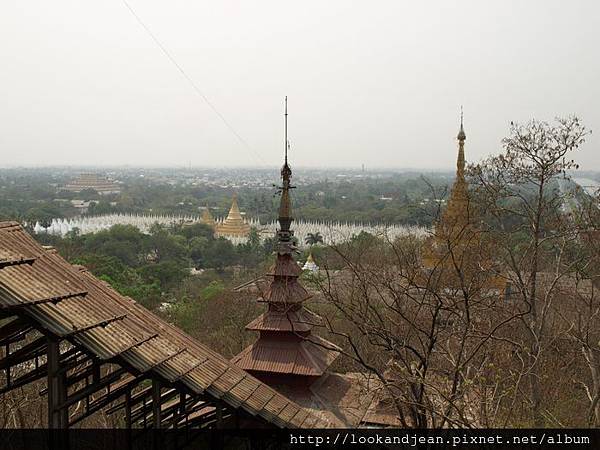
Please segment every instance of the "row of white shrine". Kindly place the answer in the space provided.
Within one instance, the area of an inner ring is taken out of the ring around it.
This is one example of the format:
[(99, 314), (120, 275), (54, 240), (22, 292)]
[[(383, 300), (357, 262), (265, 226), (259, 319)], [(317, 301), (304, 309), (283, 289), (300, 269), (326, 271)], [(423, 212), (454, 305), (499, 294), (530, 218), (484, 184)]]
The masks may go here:
[[(200, 216), (139, 215), (134, 214), (109, 214), (111, 215), (89, 216), (66, 219), (53, 219), (49, 227), (44, 229), (38, 222), (34, 227), (35, 233), (46, 233), (63, 236), (76, 229), (81, 234), (93, 233), (108, 229), (114, 225), (130, 225), (134, 226), (144, 233), (148, 233), (153, 224), (158, 224), (168, 227), (180, 224), (189, 224), (202, 222)], [(335, 222), (318, 222), (298, 220), (294, 222), (293, 228), (300, 247), (305, 246), (305, 242), (308, 235), (318, 233), (322, 236), (323, 244), (330, 245), (343, 242), (363, 232), (379, 236), (386, 236), (389, 240), (408, 235), (423, 237), (429, 232), (428, 228), (418, 226), (390, 224), (391, 225)], [(248, 223), (258, 230), (262, 239), (274, 236), (277, 229), (277, 222), (262, 224), (255, 219), (247, 219)], [(235, 244), (245, 243), (248, 238), (240, 237), (226, 237)]]

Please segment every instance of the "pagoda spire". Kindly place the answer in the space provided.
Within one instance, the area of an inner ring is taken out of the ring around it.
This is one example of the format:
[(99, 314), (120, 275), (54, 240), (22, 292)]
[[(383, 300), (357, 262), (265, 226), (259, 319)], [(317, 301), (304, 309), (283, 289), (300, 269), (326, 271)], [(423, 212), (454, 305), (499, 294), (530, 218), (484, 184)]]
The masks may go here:
[(290, 191), (293, 187), (291, 184), (292, 171), (288, 163), (288, 159), (289, 143), (287, 135), (288, 116), (287, 103), (287, 95), (285, 98), (285, 131), (284, 133), (285, 137), (284, 164), (281, 170), (282, 185), (280, 188), (281, 195), (278, 220), (280, 225), (278, 232), (279, 249), (281, 253), (291, 252), (293, 249), (292, 241), (293, 233), (290, 228), (293, 220), (292, 213)]
[(456, 178), (451, 189), (447, 205), (440, 218), (435, 225), (435, 234), (427, 243), (423, 252), (424, 266), (431, 270), (437, 270), (440, 277), (440, 286), (456, 288), (463, 288), (465, 284), (482, 283), (475, 289), (493, 289), (498, 292), (503, 292), (506, 287), (506, 282), (499, 277), (486, 275), (486, 271), (494, 266), (493, 249), (494, 243), (487, 239), (481, 228), (480, 212), (476, 205), (472, 203), (465, 171), (466, 167), (464, 146), (466, 138), (462, 106), (461, 105), (460, 126), (457, 136), (458, 146), (457, 167)]
[(460, 128), (457, 136), (458, 144), (458, 150), (456, 178), (452, 187), (446, 208), (440, 220), (436, 225), (438, 235), (445, 239), (456, 234), (463, 234), (464, 228), (470, 221), (468, 184), (465, 177), (465, 153), (464, 148), (466, 137), (464, 129), (463, 111), (461, 105)]
[(466, 135), (464, 131), (463, 120), (463, 109), (461, 105), (460, 124), (460, 129), (457, 137), (459, 144), (459, 149), (457, 161), (457, 177), (464, 178), (465, 160), (464, 148), (464, 144), (466, 139)]
[(452, 186), (448, 200), (447, 205), (440, 218), (435, 225), (435, 238), (425, 257), (427, 266), (432, 267), (436, 266), (439, 262), (445, 258), (449, 242), (453, 246), (465, 244), (471, 239), (472, 224), (473, 220), (469, 197), (469, 189), (467, 181), (465, 177), (465, 154), (464, 147), (466, 138), (466, 134), (464, 130), (464, 122), (462, 106), (461, 105), (460, 122), (460, 127), (457, 135), (458, 147), (456, 178)]
[(455, 182), (452, 189), (448, 205), (446, 211), (446, 216), (450, 216), (454, 223), (458, 218), (460, 222), (468, 221), (469, 211), (469, 202), (468, 185), (465, 178), (465, 152), (464, 148), (465, 144), (466, 136), (464, 129), (463, 109), (461, 105), (460, 122), (460, 128), (457, 136), (458, 144), (457, 169)]
[(321, 324), (322, 319), (302, 304), (312, 296), (297, 279), (303, 272), (294, 259), (295, 246), (293, 242), (291, 197), (290, 196), (292, 171), (288, 162), (289, 142), (287, 136), (287, 96), (285, 102), (285, 147), (284, 164), (281, 170), (282, 186), (278, 189), (281, 195), (278, 218), (279, 226), (277, 233), (278, 246), (274, 265), (267, 275), (271, 280), (268, 287), (262, 294), (259, 300), (267, 303), (267, 311), (247, 325), (248, 330), (259, 332), (259, 339), (232, 359), (234, 363), (270, 384), (311, 383), (326, 372), (328, 367), (338, 355), (335, 345), (319, 337), (312, 334), (313, 327)]

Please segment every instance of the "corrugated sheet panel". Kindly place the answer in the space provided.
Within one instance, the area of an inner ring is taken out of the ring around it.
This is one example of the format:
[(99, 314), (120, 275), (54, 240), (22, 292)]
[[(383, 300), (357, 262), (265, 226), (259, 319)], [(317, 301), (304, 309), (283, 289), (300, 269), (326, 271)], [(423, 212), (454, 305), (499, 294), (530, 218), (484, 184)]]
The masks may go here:
[(299, 309), (279, 312), (280, 311), (267, 311), (255, 319), (246, 326), (246, 329), (254, 331), (281, 331), (298, 332), (300, 333), (309, 331), (315, 326), (322, 324), (322, 318), (316, 314), (304, 308)]
[(275, 336), (267, 338), (262, 337), (231, 360), (244, 369), (265, 372), (310, 376), (321, 376), (327, 368), (339, 354), (335, 349), (331, 349), (332, 344), (315, 336), (309, 337), (314, 343), (307, 340), (303, 341), (284, 341)]

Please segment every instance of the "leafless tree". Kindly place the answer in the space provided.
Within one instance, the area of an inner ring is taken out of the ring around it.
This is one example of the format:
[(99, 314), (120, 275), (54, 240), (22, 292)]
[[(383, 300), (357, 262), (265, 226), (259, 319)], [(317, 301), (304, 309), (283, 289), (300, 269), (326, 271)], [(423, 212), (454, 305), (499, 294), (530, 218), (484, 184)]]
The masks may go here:
[(532, 425), (540, 427), (545, 424), (542, 385), (540, 381), (539, 362), (549, 335), (549, 319), (556, 285), (564, 277), (571, 274), (580, 260), (567, 251), (578, 240), (578, 229), (567, 211), (568, 194), (561, 183), (567, 178), (567, 171), (578, 168), (571, 156), (584, 141), (588, 132), (576, 117), (557, 119), (555, 125), (534, 120), (524, 125), (511, 124), (510, 136), (503, 140), (504, 151), (500, 155), (491, 157), (472, 167), (470, 171), (475, 181), (475, 191), (479, 202), (484, 210), (488, 228), (496, 244), (496, 259), (501, 261), (515, 298), (526, 307), (526, 313), (519, 320), (526, 331), (526, 353)]
[[(344, 354), (360, 368), (375, 376), (378, 381), (380, 399), (391, 406), (401, 425), (407, 427), (473, 427), (494, 424), (499, 410), (495, 405), (505, 396), (511, 380), (490, 376), (490, 370), (497, 361), (496, 350), (514, 345), (501, 334), (518, 314), (501, 301), (504, 292), (498, 288), (495, 272), (485, 265), (487, 244), (483, 235), (468, 222), (461, 222), (462, 232), (437, 235), (426, 241), (413, 237), (392, 241), (373, 238), (359, 239), (350, 244), (334, 247), (337, 257), (344, 260), (347, 269), (334, 273), (328, 272), (325, 264), (326, 276), (319, 279), (319, 288), (336, 313), (326, 314), (328, 332), (336, 336)], [(431, 264), (424, 264), (423, 250), (436, 245), (437, 249)]]
[[(569, 395), (571, 391), (544, 372), (568, 345), (563, 339), (589, 339), (581, 348), (592, 377), (578, 377), (590, 390), (590, 415), (598, 404), (594, 372), (598, 354), (584, 347), (594, 333), (576, 335), (573, 321), (564, 320), (565, 294), (561, 289), (578, 279), (578, 272), (591, 258), (576, 248), (581, 245), (581, 225), (570, 207), (567, 172), (577, 167), (571, 155), (583, 142), (588, 132), (577, 118), (557, 119), (556, 124), (532, 121), (525, 125), (512, 124), (509, 137), (503, 140), (503, 152), (469, 168), (470, 194), (453, 189), (450, 197), (456, 204), (437, 218), (438, 225), (431, 239), (406, 238), (394, 241), (361, 239), (334, 248), (338, 260), (344, 260), (345, 270), (328, 273), (326, 263), (321, 263), (327, 274), (318, 280), (319, 288), (335, 313), (325, 314), (329, 332), (336, 336), (342, 351), (357, 367), (374, 375), (403, 427), (565, 426), (560, 414), (550, 406), (552, 394)], [(580, 372), (580, 360), (565, 362)], [(595, 320), (596, 315), (581, 309), (582, 314)], [(597, 330), (597, 324), (589, 322), (589, 327)]]

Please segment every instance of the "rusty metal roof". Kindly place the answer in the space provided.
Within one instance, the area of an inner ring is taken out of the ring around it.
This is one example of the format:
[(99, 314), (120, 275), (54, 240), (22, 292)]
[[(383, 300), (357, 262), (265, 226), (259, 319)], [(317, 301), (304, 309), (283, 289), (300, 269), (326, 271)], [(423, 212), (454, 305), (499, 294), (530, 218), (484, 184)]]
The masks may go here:
[(262, 337), (233, 358), (233, 362), (246, 370), (274, 373), (307, 376), (321, 376), (338, 355), (339, 349), (329, 342), (316, 336), (310, 336), (304, 339), (286, 339), (278, 334), (271, 337)]
[(121, 295), (82, 267), (71, 265), (56, 253), (47, 251), (33, 239), (15, 222), (0, 222), (0, 310), (33, 319), (39, 328), (71, 341), (103, 360), (120, 361), (142, 373), (152, 373), (172, 382), (184, 383), (193, 393), (205, 393), (281, 427), (326, 427), (328, 422), (315, 417), (293, 402), (258, 380), (222, 356), (156, 316), (130, 298)]
[(265, 312), (247, 325), (246, 329), (254, 331), (287, 331), (300, 333), (309, 331), (315, 326), (322, 325), (322, 318), (306, 308), (300, 308), (295, 310), (273, 311)]

